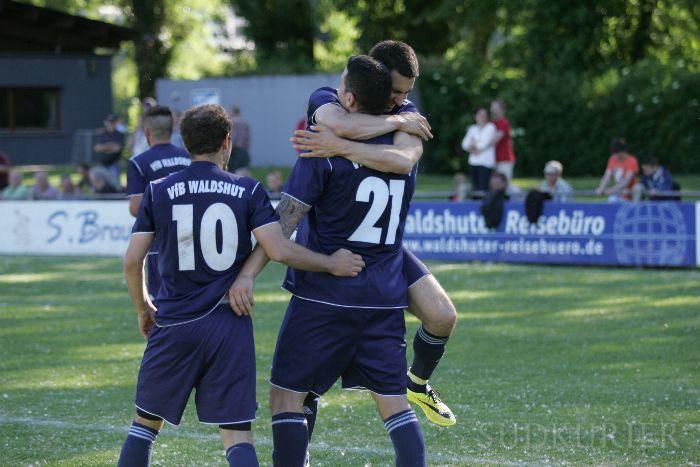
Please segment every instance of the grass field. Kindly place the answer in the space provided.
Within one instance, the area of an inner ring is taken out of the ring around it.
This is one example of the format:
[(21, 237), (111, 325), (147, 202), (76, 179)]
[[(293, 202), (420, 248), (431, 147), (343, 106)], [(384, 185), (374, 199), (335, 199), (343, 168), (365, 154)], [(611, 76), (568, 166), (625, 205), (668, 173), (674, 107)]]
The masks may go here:
[[(433, 382), (456, 413), (459, 425), (445, 430), (423, 423), (430, 465), (603, 463), (616, 464), (700, 464), (700, 272), (471, 264), (430, 264), (458, 307), (459, 324)], [(94, 465), (115, 463), (130, 420), (135, 379), (144, 344), (136, 329), (136, 320), (129, 303), (118, 259), (98, 258), (81, 259), (0, 257), (0, 465)], [(324, 397), (312, 449), (313, 465), (392, 465), (392, 446), (366, 394), (334, 389)], [(278, 288), (283, 269), (278, 264), (265, 270), (256, 288), (256, 333), (259, 415), (254, 430), (262, 466), (271, 464), (269, 412), (266, 406), (267, 379), (275, 339), (288, 296)], [(199, 425), (191, 405), (180, 428), (165, 427), (153, 451), (156, 465), (226, 465), (215, 428)], [(410, 339), (417, 325), (414, 319), (407, 320)]]

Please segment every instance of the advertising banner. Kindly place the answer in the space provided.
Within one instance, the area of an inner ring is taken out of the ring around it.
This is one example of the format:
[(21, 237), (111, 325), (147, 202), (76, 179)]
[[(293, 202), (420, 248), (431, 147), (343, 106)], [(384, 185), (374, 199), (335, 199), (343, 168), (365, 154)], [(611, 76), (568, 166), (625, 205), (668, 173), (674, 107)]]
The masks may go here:
[[(698, 267), (700, 246), (700, 203), (578, 203), (566, 204), (546, 203), (541, 217), (532, 225), (525, 216), (523, 203), (506, 203), (503, 218), (497, 230), (486, 229), (478, 202), (451, 203), (445, 202), (413, 202), (407, 218), (403, 244), (424, 260), (461, 261), (478, 261), (631, 266), (655, 266)], [(95, 255), (121, 256), (126, 249), (134, 219), (129, 213), (127, 201), (7, 201), (0, 204), (0, 254)]]
[(9, 254), (85, 255), (98, 255), (121, 256), (126, 251), (134, 219), (128, 211), (128, 201), (12, 201), (0, 202), (0, 253)]
[(607, 204), (601, 203), (576, 203), (568, 204), (546, 203), (541, 217), (532, 225), (525, 215), (523, 203), (506, 203), (503, 218), (498, 228), (493, 230), (486, 229), (478, 202), (453, 203), (414, 202), (411, 207), (404, 232), (404, 244), (422, 259), (453, 261), (479, 261), (636, 266), (698, 266), (698, 215), (700, 204), (651, 202)]

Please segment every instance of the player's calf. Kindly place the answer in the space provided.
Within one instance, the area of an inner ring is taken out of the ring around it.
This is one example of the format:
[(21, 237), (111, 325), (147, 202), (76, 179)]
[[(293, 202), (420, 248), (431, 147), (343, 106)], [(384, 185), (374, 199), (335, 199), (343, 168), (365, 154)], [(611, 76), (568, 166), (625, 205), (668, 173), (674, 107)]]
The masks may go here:
[(256, 452), (252, 440), (251, 422), (242, 423), (219, 425), (221, 437), (229, 466), (242, 467), (258, 467), (259, 464)]
[(421, 467), (426, 465), (425, 454), (425, 445), (420, 425), (414, 411), (409, 406), (405, 396), (383, 396), (372, 393), (387, 431), (390, 436), (395, 452), (397, 467)]
[(269, 399), (272, 416), (273, 448), (273, 466), (296, 467), (304, 467), (306, 458), (309, 440), (306, 417), (303, 412), (303, 403), (307, 393), (294, 392), (275, 386), (271, 386)]
[(137, 409), (137, 413), (133, 420), (126, 439), (123, 445), (118, 462), (118, 467), (137, 467), (150, 465), (152, 449), (158, 434), (163, 424), (163, 419)]

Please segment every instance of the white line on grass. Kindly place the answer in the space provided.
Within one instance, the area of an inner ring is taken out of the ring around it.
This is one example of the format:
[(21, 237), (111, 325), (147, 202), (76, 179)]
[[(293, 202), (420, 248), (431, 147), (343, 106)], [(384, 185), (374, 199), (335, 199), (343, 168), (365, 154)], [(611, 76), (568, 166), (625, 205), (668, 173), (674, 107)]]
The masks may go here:
[[(100, 431), (115, 434), (126, 434), (129, 428), (102, 424), (81, 424), (49, 419), (39, 419), (23, 417), (11, 417), (0, 415), (0, 425), (25, 425), (75, 430)], [(316, 451), (330, 453), (351, 453), (363, 455), (394, 457), (394, 450), (367, 446), (359, 447), (343, 447), (336, 445), (329, 445), (323, 442), (312, 441), (311, 452)], [(492, 464), (497, 463), (501, 465), (521, 465), (523, 464), (501, 460), (463, 456), (453, 456), (436, 453), (431, 453), (428, 445), (427, 459), (436, 462), (462, 465), (467, 464)], [(166, 436), (172, 436), (198, 440), (215, 442), (219, 440), (219, 435), (193, 432), (170, 427)], [(254, 442), (258, 445), (270, 447), (272, 443), (271, 439), (264, 437), (256, 436)]]

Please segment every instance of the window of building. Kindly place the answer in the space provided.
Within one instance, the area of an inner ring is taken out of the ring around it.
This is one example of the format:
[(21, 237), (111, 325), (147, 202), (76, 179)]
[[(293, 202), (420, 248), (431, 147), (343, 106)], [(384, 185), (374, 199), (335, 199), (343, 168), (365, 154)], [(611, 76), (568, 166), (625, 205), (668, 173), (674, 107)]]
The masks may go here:
[(59, 113), (60, 105), (60, 97), (59, 90), (54, 88), (41, 88), (20, 87), (16, 88), (0, 88), (0, 130), (31, 130), (42, 129), (55, 130), (60, 128), (60, 117)]

